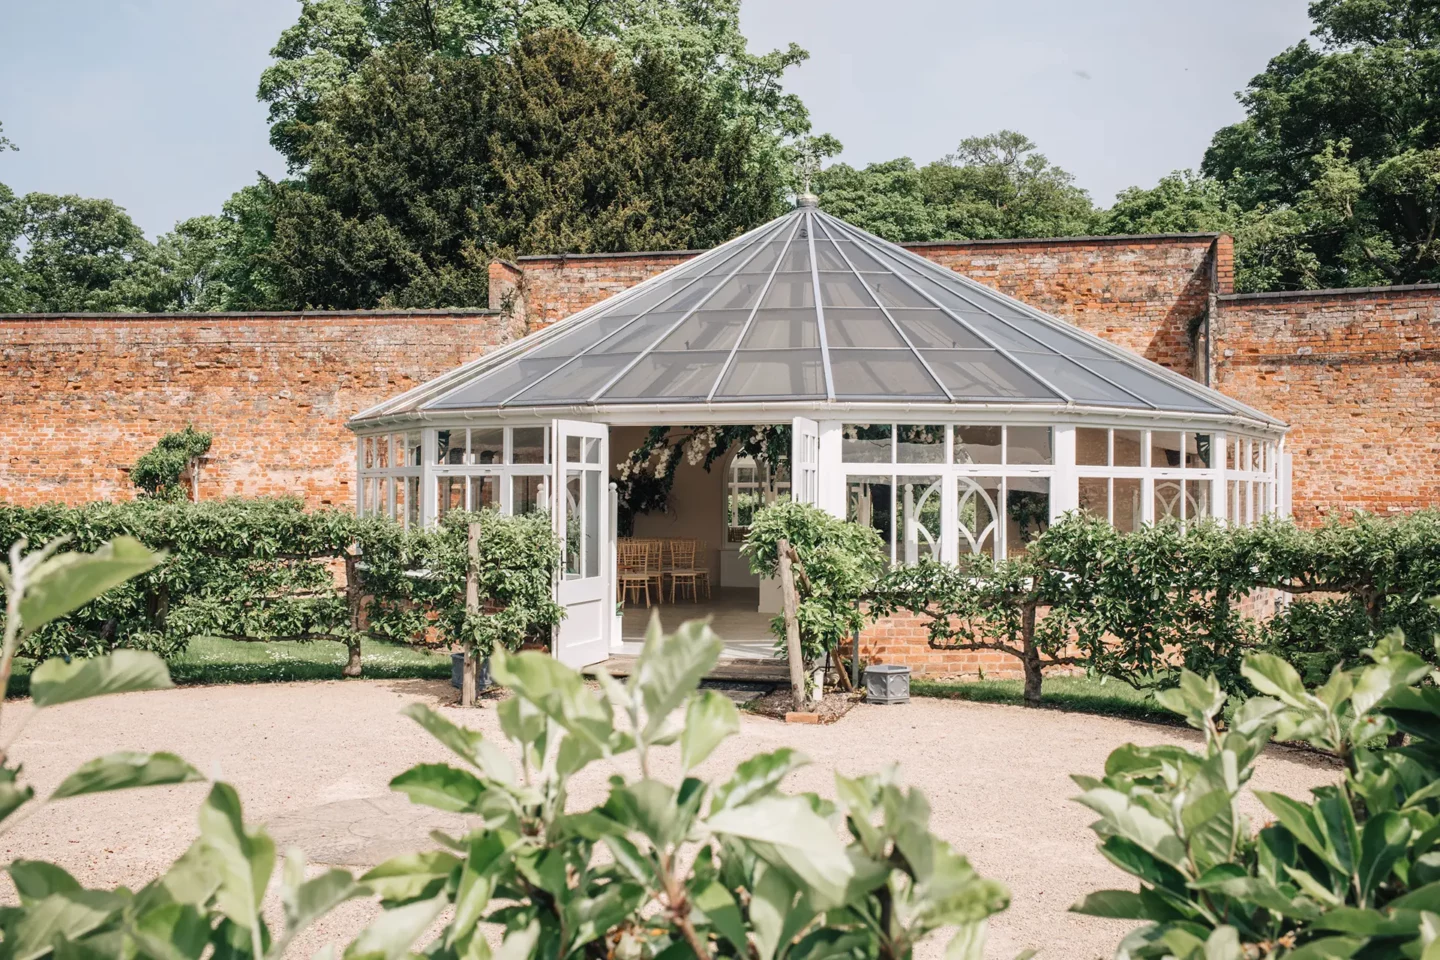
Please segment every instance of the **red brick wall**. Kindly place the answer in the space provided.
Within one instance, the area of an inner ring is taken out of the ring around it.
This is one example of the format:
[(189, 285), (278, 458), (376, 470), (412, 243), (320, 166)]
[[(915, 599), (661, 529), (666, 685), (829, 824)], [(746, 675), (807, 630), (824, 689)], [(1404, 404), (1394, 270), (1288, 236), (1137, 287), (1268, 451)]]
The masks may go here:
[[(1215, 235), (1091, 238), (910, 244), (910, 250), (1168, 366), (1189, 376), (1196, 366), (1190, 331), (1202, 323), (1210, 302), (1213, 271), (1222, 266), (1229, 277), (1229, 244), (1218, 250)], [(694, 256), (694, 251), (663, 254), (546, 256), (524, 258), (491, 271), (491, 307), (502, 308), (502, 300), (512, 304), (533, 332)]]
[(0, 500), (24, 504), (128, 498), (134, 494), (125, 470), (164, 434), (190, 423), (216, 434), (209, 461), (202, 473), (201, 496), (300, 494), (312, 505), (353, 503), (353, 439), (342, 425), (353, 414), (478, 356), (506, 338), (502, 321), (491, 311), (165, 316), (0, 317)]
[(1212, 325), (1212, 375), (1214, 385), (1226, 394), (1286, 420), (1292, 428), (1285, 444), (1293, 463), (1292, 498), (1295, 516), (1302, 522), (1316, 522), (1327, 513), (1361, 508), (1382, 513), (1440, 505), (1440, 286), (1421, 287), (1230, 296), (1219, 297)]

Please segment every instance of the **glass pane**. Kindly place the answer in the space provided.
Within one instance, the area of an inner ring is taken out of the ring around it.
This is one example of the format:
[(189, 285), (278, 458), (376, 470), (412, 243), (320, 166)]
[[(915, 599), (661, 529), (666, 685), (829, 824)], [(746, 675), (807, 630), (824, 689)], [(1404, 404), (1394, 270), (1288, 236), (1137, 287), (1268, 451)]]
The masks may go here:
[(1180, 519), (1182, 514), (1182, 488), (1181, 481), (1167, 479), (1154, 481), (1154, 521), (1159, 522), (1167, 518)]
[(903, 424), (898, 426), (897, 463), (943, 463), (945, 459), (945, 441), (946, 427), (942, 425), (907, 425)]
[(377, 501), (377, 511), (379, 515), (396, 518), (394, 498), (395, 492), (393, 481), (388, 478), (380, 478)]
[(1081, 427), (1076, 429), (1076, 464), (1084, 466), (1108, 466), (1108, 454), (1109, 431), (1102, 428), (1089, 428)]
[(1150, 466), (1154, 469), (1176, 468), (1180, 467), (1180, 435), (1175, 433), (1154, 431), (1151, 435), (1151, 443)]
[(955, 431), (954, 462), (961, 464), (998, 464), (1002, 462), (1002, 428), (998, 426), (956, 426)]
[(758, 256), (739, 268), (740, 274), (768, 274), (773, 268), (777, 259), (786, 246), (786, 240), (782, 238), (771, 242), (767, 242)]
[(1231, 525), (1239, 526), (1245, 523), (1240, 483), (1234, 480), (1228, 480), (1226, 484), (1226, 518)]
[(440, 464), (463, 464), (465, 460), (466, 430), (462, 428), (454, 430), (441, 429), (436, 431), (436, 454), (435, 463)]
[(728, 351), (735, 343), (749, 316), (748, 310), (701, 310), (693, 314), (661, 341), (656, 350), (665, 351), (713, 350)]
[(767, 309), (757, 313), (741, 345), (742, 350), (809, 348), (819, 347), (819, 332), (817, 315), (813, 309)]
[(392, 438), (390, 435), (375, 437), (376, 451), (376, 464), (377, 468), (389, 468), (391, 459)]
[(828, 309), (832, 307), (873, 307), (874, 300), (858, 277), (848, 271), (843, 273), (819, 273), (819, 279), (821, 294), (821, 303)]
[(890, 476), (852, 476), (847, 477), (847, 519), (851, 522), (870, 527), (877, 531), (886, 545), (888, 555), (894, 560), (893, 515), (893, 482)]
[(999, 531), (997, 522), (1002, 482), (998, 477), (963, 477), (957, 477), (958, 487), (958, 506), (959, 550), (962, 555), (969, 553), (994, 557), (998, 556)]
[(1112, 461), (1114, 466), (1135, 467), (1142, 467), (1143, 432), (1138, 430), (1118, 430), (1113, 430), (1112, 449)]
[(545, 509), (541, 491), (546, 479), (542, 476), (513, 476), (511, 480), (512, 492), (511, 513), (515, 515), (522, 515)]
[(1049, 478), (1037, 477), (1011, 477), (1006, 480), (1007, 521), (1005, 542), (1008, 555), (1013, 556), (1023, 553), (1028, 544), (1049, 528), (1050, 502)]
[(918, 349), (991, 349), (984, 341), (941, 310), (932, 307), (928, 309), (890, 309), (890, 314), (900, 328)]
[(876, 300), (883, 306), (899, 308), (916, 308), (935, 307), (931, 301), (898, 278), (877, 276), (866, 278)]
[(1114, 478), (1112, 482), (1112, 525), (1120, 532), (1133, 532), (1141, 527), (1143, 520), (1142, 482), (1139, 478)]
[(827, 341), (831, 348), (906, 348), (905, 342), (892, 324), (878, 308), (827, 308), (825, 314)]
[(1208, 412), (1224, 412), (1222, 408), (1144, 370), (1139, 361), (1124, 361), (1116, 359), (1094, 359), (1086, 358), (1085, 363), (1099, 374), (1163, 409), (1188, 410)]
[(452, 511), (466, 509), (466, 477), (440, 477), (437, 482), (437, 518), (443, 518)]
[(1080, 402), (1110, 405), (1133, 406), (1143, 406), (1140, 402), (1124, 391), (1066, 358), (1055, 354), (1029, 353), (1014, 351), (1013, 356), (1017, 362), (1074, 400)]
[(1052, 429), (1048, 427), (1012, 427), (1007, 428), (1006, 451), (1006, 460), (1008, 464), (1023, 465), (1052, 464), (1053, 460), (1053, 452)]
[(604, 393), (601, 399), (609, 401), (663, 399), (703, 399), (707, 397), (729, 356), (728, 352), (712, 351), (689, 352), (655, 352), (644, 358), (612, 387)]
[(804, 272), (783, 272), (775, 274), (770, 286), (761, 302), (760, 310), (762, 314), (776, 308), (809, 308), (813, 314), (814, 300), (814, 279), (808, 270)]
[(901, 520), (900, 541), (897, 552), (897, 562), (913, 565), (924, 559), (939, 560), (942, 534), (941, 517), (942, 483), (938, 476), (924, 477), (897, 477), (896, 482), (896, 504)]
[(543, 427), (517, 428), (512, 429), (512, 464), (539, 464), (548, 462), (546, 443), (547, 429)]
[(825, 396), (824, 374), (819, 350), (742, 350), (737, 353), (733, 364), (716, 396), (730, 398), (757, 397), (798, 398)]
[(844, 424), (842, 430), (842, 462), (857, 463), (891, 463), (893, 427), (889, 424)]
[(504, 428), (472, 428), (470, 432), (469, 446), (470, 450), (469, 462), (473, 464), (503, 464)]
[(470, 510), (477, 511), (488, 508), (500, 508), (499, 483), (502, 477), (492, 476), (474, 476), (470, 478)]
[(1101, 519), (1109, 519), (1109, 479), (1101, 477), (1081, 477), (1078, 481), (1078, 508)]
[(518, 395), (513, 402), (517, 404), (585, 400), (634, 359), (634, 354), (583, 355), (550, 378), (535, 384)]
[(1225, 460), (1225, 469), (1232, 471), (1237, 469), (1237, 447), (1239, 442), (1237, 438), (1232, 435), (1225, 438), (1225, 444), (1226, 453)]
[(404, 462), (405, 466), (421, 466), (423, 462), (422, 432), (417, 430), (405, 434), (406, 453)]
[(591, 464), (598, 464), (600, 461), (600, 448), (601, 444), (598, 438), (587, 438), (584, 438), (583, 448), (584, 454), (584, 462)]
[(578, 436), (566, 436), (565, 463), (578, 463), (581, 459), (580, 455), (582, 438)]
[(565, 356), (542, 358), (523, 357), (506, 363), (476, 380), (451, 392), (428, 404), (427, 408), (442, 409), (451, 409), (498, 404), (525, 387), (558, 368), (564, 362)]
[(726, 311), (744, 313), (755, 305), (764, 286), (764, 277), (752, 275), (737, 275), (725, 281), (715, 291), (698, 309), (705, 312)]
[(832, 376), (837, 396), (857, 398), (926, 397), (943, 399), (945, 394), (936, 381), (909, 349), (891, 350), (853, 350), (832, 348), (830, 352)]
[(566, 471), (566, 482), (564, 490), (565, 501), (564, 560), (564, 575), (568, 580), (583, 577), (582, 560), (583, 536), (581, 526), (581, 519), (583, 496), (583, 470), (574, 469)]
[(801, 272), (808, 273), (810, 269), (810, 260), (806, 228), (802, 227), (794, 236), (780, 261), (779, 272)]
[(374, 439), (370, 437), (365, 437), (361, 439), (361, 469), (373, 469), (375, 465), (375, 448)]
[(993, 350), (935, 350), (926, 353), (926, 360), (946, 387), (958, 399), (1026, 399), (1059, 403), (1061, 398), (1051, 389)]
[(406, 489), (407, 509), (405, 513), (407, 525), (412, 528), (419, 527), (421, 519), (420, 477), (408, 477), (406, 481)]
[(362, 483), (361, 514), (366, 516), (378, 513), (377, 486), (376, 478), (365, 478)]
[(583, 519), (584, 551), (584, 576), (589, 577), (597, 577), (601, 575), (601, 565), (600, 560), (602, 541), (600, 526), (602, 512), (600, 506), (602, 472), (588, 469), (585, 473), (585, 499)]
[(1211, 516), (1210, 499), (1212, 484), (1209, 480), (1191, 480), (1185, 480), (1185, 511), (1187, 519), (1196, 520)]
[(1213, 455), (1212, 444), (1212, 436), (1208, 434), (1196, 434), (1188, 433), (1184, 435), (1186, 447), (1185, 458), (1185, 467), (1190, 468), (1209, 468), (1212, 464)]

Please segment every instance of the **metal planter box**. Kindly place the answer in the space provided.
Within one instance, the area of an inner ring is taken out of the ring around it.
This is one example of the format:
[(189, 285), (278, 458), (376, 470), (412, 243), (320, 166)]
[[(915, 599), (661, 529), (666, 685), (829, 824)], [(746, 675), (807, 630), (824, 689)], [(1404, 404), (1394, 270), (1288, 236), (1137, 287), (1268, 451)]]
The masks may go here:
[(897, 704), (908, 703), (910, 699), (910, 670), (908, 666), (892, 664), (878, 664), (866, 667), (865, 672), (866, 701), (870, 703), (883, 704)]
[[(463, 686), (464, 652), (452, 653), (452, 673), (451, 682), (453, 687), (459, 690)], [(477, 693), (488, 689), (493, 683), (490, 672), (490, 662), (488, 656), (480, 662), (477, 679)]]

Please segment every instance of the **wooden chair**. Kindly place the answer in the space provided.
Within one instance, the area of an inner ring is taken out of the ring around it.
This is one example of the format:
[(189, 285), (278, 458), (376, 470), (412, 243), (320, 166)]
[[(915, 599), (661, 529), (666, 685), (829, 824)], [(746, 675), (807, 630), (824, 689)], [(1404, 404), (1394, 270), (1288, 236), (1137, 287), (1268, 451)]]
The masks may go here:
[(649, 549), (645, 544), (628, 541), (622, 541), (617, 544), (617, 585), (621, 592), (622, 605), (628, 602), (632, 593), (643, 595), (646, 607), (651, 607), (650, 583), (651, 578), (648, 568)]
[(669, 572), (671, 580), (671, 603), (676, 602), (677, 590), (683, 586), (688, 587), (693, 602), (698, 602), (700, 584), (705, 584), (707, 599), (709, 598), (709, 588), (708, 569), (697, 566), (696, 561), (698, 542), (694, 540), (671, 540), (668, 545), (672, 558), (672, 566)]
[(666, 572), (663, 566), (663, 541), (656, 539), (643, 540), (643, 544), (647, 552), (647, 572), (656, 589), (657, 602), (663, 602), (664, 594), (664, 579)]

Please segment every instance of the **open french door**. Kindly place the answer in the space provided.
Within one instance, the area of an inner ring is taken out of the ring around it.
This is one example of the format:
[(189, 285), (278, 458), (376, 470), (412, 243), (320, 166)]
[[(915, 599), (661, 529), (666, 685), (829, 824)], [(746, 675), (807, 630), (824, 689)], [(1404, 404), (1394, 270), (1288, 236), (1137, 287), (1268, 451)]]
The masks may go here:
[(794, 417), (792, 425), (791, 454), (791, 497), (797, 502), (815, 505), (819, 504), (819, 426), (816, 421), (801, 417)]
[(562, 559), (556, 583), (556, 601), (567, 613), (555, 632), (554, 654), (562, 663), (578, 669), (607, 659), (614, 620), (613, 578), (610, 559), (611, 499), (608, 489), (608, 425), (555, 419), (551, 427), (555, 443), (552, 523), (562, 546)]

